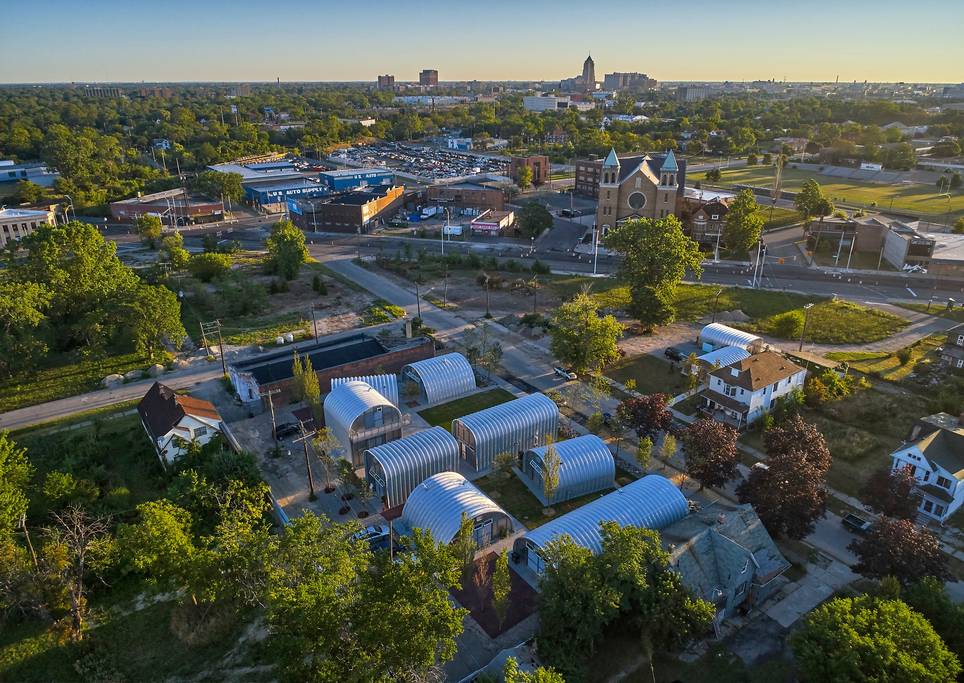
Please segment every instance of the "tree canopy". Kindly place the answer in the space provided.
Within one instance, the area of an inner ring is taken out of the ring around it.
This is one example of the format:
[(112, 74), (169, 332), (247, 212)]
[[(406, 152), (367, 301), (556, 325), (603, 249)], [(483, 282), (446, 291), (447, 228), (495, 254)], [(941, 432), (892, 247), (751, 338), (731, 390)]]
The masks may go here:
[(701, 490), (704, 486), (721, 487), (737, 475), (737, 439), (739, 435), (735, 428), (710, 418), (702, 418), (683, 429), (680, 438), (685, 456), (687, 472), (700, 483)]
[(743, 189), (738, 194), (726, 213), (725, 224), (723, 231), (723, 241), (727, 248), (736, 253), (740, 254), (748, 252), (754, 247), (760, 238), (765, 220), (764, 216), (751, 190)]
[[(536, 202), (526, 202), (518, 212), (516, 228), (526, 237), (537, 237), (553, 226), (553, 219), (551, 214), (543, 205)], [(529, 170), (530, 182), (531, 180), (531, 168)]]
[(603, 367), (618, 358), (617, 340), (622, 335), (622, 325), (611, 315), (599, 315), (597, 302), (587, 293), (581, 292), (572, 299), (560, 305), (552, 314), (552, 325), (550, 329), (550, 348), (554, 356), (577, 372), (597, 372)]
[(931, 577), (943, 580), (951, 578), (947, 568), (947, 557), (941, 549), (939, 538), (926, 529), (918, 526), (911, 520), (879, 517), (865, 537), (857, 539), (850, 544), (850, 549), (857, 555), (858, 561), (853, 570), (869, 578), (880, 579), (889, 575), (906, 585)]
[(288, 280), (294, 279), (309, 256), (305, 241), (304, 233), (289, 220), (282, 220), (273, 225), (269, 236), (266, 242), (267, 248), (278, 274)]

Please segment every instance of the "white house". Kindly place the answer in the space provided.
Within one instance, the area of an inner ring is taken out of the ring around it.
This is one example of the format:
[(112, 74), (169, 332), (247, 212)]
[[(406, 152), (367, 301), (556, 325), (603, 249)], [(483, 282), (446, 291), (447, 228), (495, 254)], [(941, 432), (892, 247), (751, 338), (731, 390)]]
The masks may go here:
[(917, 481), (921, 499), (919, 511), (922, 515), (943, 523), (964, 503), (964, 415), (957, 417), (944, 413), (938, 413), (919, 420), (912, 430), (909, 440), (891, 454), (893, 470), (909, 466)]
[(215, 407), (210, 402), (184, 395), (177, 394), (170, 388), (156, 381), (142, 399), (137, 407), (142, 424), (163, 464), (168, 465), (186, 453), (189, 444), (194, 443), (204, 445), (217, 435), (223, 434), (224, 429), (221, 417)]
[(802, 389), (807, 371), (775, 352), (763, 351), (709, 373), (708, 387), (700, 394), (703, 410), (718, 420), (732, 424), (738, 428), (743, 428), (751, 424), (773, 408), (776, 400), (798, 388)]

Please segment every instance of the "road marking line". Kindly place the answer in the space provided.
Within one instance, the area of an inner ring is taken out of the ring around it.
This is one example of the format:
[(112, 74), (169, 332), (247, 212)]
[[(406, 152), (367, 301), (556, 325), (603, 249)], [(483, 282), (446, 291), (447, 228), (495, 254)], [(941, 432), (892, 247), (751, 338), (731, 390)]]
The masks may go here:
[(916, 298), (917, 298), (917, 294), (909, 287), (905, 287), (905, 288), (910, 294)]

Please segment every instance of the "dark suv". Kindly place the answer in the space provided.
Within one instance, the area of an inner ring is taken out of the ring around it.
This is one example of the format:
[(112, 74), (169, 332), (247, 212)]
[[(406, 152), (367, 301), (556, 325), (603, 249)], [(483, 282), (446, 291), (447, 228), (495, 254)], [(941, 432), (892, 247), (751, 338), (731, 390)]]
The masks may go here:
[(669, 347), (664, 350), (664, 355), (671, 360), (676, 361), (680, 361), (685, 358), (684, 354), (678, 349), (674, 347)]

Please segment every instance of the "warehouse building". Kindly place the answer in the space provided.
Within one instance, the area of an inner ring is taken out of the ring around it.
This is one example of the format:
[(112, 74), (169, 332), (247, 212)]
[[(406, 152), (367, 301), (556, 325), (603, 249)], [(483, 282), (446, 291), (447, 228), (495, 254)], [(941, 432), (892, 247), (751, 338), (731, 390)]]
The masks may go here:
[(472, 392), (477, 388), (474, 371), (465, 356), (459, 353), (448, 353), (437, 357), (420, 360), (405, 366), (401, 371), (402, 381), (414, 383), (418, 389), (420, 400), (428, 404), (435, 404), (458, 398)]
[(391, 186), (394, 182), (394, 173), (389, 170), (378, 168), (353, 168), (320, 172), (319, 181), (331, 193), (337, 193), (364, 189), (376, 186)]
[(431, 205), (441, 205), (455, 209), (463, 210), (467, 209), (481, 212), (486, 211), (503, 211), (505, 207), (505, 193), (500, 189), (469, 183), (456, 183), (458, 184), (430, 186), (426, 191), (426, 202)]
[(515, 540), (513, 549), (532, 571), (541, 575), (544, 569), (543, 552), (549, 542), (567, 536), (576, 544), (598, 554), (602, 549), (601, 523), (611, 521), (622, 527), (631, 526), (659, 530), (685, 517), (688, 511), (687, 501), (677, 487), (661, 475), (648, 475), (583, 506), (558, 517)]
[(390, 219), (404, 203), (405, 188), (401, 186), (376, 186), (364, 191), (355, 191), (331, 196), (288, 200), (288, 208), (291, 219), (297, 226), (305, 230), (314, 231), (321, 230), (339, 232), (366, 233)]
[(563, 502), (602, 490), (613, 488), (615, 476), (615, 461), (611, 452), (605, 442), (596, 435), (588, 434), (556, 443), (551, 446), (555, 451), (559, 460), (558, 485), (550, 500), (546, 500), (544, 495), (545, 465), (545, 458), (550, 446), (546, 445), (529, 449), (523, 456), (521, 471), (525, 482), (545, 506)]
[(741, 348), (750, 353), (758, 353), (764, 350), (765, 343), (759, 336), (718, 323), (712, 323), (705, 326), (699, 334), (699, 341), (703, 351), (707, 353), (713, 351), (727, 347), (734, 347)]
[(496, 454), (507, 452), (518, 455), (530, 449), (546, 444), (548, 440), (554, 439), (558, 428), (559, 412), (556, 403), (542, 393), (535, 393), (455, 419), (452, 423), (452, 433), (460, 443), (461, 456), (477, 471), (483, 471), (492, 467)]
[(362, 456), (365, 450), (402, 437), (402, 419), (399, 409), (365, 382), (355, 381), (336, 386), (324, 399), (325, 425), (338, 440), (345, 451), (345, 457), (356, 469), (363, 464)]
[(381, 499), (387, 509), (404, 504), (413, 490), (426, 479), (441, 472), (457, 472), (459, 463), (458, 443), (444, 428), (434, 427), (385, 444), (368, 449), (363, 454), (366, 479), (377, 497)]
[(245, 198), (255, 207), (268, 212), (279, 213), (284, 211), (288, 200), (301, 197), (306, 198), (322, 196), (328, 193), (327, 188), (317, 182), (301, 177), (268, 182), (248, 184), (244, 185)]
[(170, 190), (138, 196), (110, 203), (111, 216), (118, 222), (129, 223), (144, 215), (154, 215), (160, 217), (163, 223), (174, 226), (200, 222), (205, 222), (223, 219), (224, 205), (220, 199), (215, 200), (190, 195), (186, 188), (176, 188)]
[(473, 521), (473, 535), (477, 546), (483, 548), (513, 532), (513, 523), (508, 514), (470, 482), (457, 472), (442, 472), (425, 480), (412, 491), (405, 504), (402, 513), (402, 522), (412, 529), (418, 528), (430, 532), (436, 542), (447, 545), (457, 537), (463, 515)]
[(27, 181), (45, 187), (51, 187), (60, 176), (58, 172), (50, 170), (44, 162), (36, 161), (32, 162), (16, 163), (12, 160), (0, 160), (0, 183)]
[(330, 383), (332, 390), (339, 385), (355, 381), (361, 381), (370, 385), (380, 394), (389, 400), (394, 406), (399, 406), (399, 397), (397, 375), (393, 374), (379, 374), (373, 375), (342, 377), (333, 378)]

